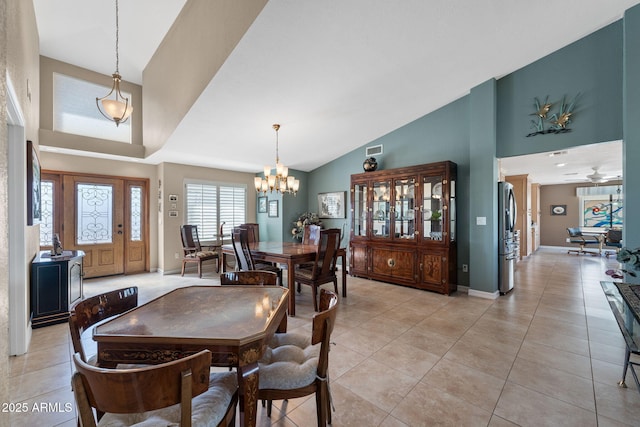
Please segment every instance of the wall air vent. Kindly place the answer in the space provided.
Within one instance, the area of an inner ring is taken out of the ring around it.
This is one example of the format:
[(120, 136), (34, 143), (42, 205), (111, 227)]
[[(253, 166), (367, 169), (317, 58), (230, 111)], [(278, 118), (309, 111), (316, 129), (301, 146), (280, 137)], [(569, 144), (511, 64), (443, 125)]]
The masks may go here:
[(383, 154), (383, 146), (382, 144), (380, 145), (372, 146), (368, 147), (367, 146), (365, 150), (366, 152), (365, 156), (368, 157), (379, 155)]

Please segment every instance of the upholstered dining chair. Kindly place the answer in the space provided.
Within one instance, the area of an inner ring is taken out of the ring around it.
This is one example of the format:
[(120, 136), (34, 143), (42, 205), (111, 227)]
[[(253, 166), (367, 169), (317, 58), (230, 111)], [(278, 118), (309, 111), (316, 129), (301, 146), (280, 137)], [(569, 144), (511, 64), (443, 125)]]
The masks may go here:
[(337, 285), (336, 262), (340, 241), (340, 229), (327, 229), (325, 230), (320, 230), (320, 237), (315, 261), (309, 265), (302, 265), (296, 266), (294, 273), (294, 282), (298, 284), (303, 284), (311, 286), (313, 300), (314, 310), (318, 312), (317, 297), (317, 290), (319, 286), (325, 283), (333, 282), (335, 292), (338, 292)]
[(202, 247), (199, 240), (197, 226), (195, 225), (183, 225), (181, 228), (181, 237), (183, 248), (183, 254), (181, 275), (184, 276), (186, 264), (193, 263), (197, 264), (197, 269), (199, 277), (202, 278), (202, 262), (210, 260), (217, 260), (216, 267), (216, 272), (219, 272), (220, 266), (220, 254), (216, 247)]
[(267, 402), (267, 415), (271, 417), (272, 401), (276, 400), (297, 398), (316, 393), (317, 425), (324, 426), (331, 423), (331, 405), (328, 372), (330, 337), (334, 327), (337, 312), (338, 294), (321, 288), (320, 297), (320, 312), (315, 314), (312, 321), (312, 332), (311, 337), (292, 333), (275, 334), (259, 363), (259, 370), (260, 374), (258, 398)]
[(274, 286), (277, 285), (278, 276), (275, 272), (260, 270), (247, 270), (245, 271), (235, 271), (222, 273), (220, 276), (221, 285), (270, 285)]
[(234, 253), (236, 258), (236, 268), (241, 271), (254, 270), (258, 270), (274, 272), (278, 277), (278, 284), (282, 285), (282, 271), (279, 267), (268, 264), (258, 264), (254, 262), (249, 246), (248, 237), (249, 233), (247, 229), (240, 227), (234, 227), (232, 234), (232, 245), (234, 249)]
[(570, 243), (579, 245), (579, 249), (571, 249), (566, 252), (569, 253), (575, 252), (577, 255), (584, 254), (599, 255), (599, 253), (585, 250), (585, 247), (589, 245), (594, 245), (599, 247), (600, 243), (596, 236), (584, 236), (579, 228), (566, 228), (569, 235), (569, 241)]
[(84, 299), (75, 303), (70, 309), (69, 324), (71, 338), (74, 352), (79, 354), (81, 361), (95, 365), (95, 355), (88, 359), (82, 343), (82, 334), (87, 330), (97, 323), (137, 307), (138, 303), (138, 288), (133, 286), (108, 292)]
[[(74, 362), (77, 370), (72, 377), (72, 386), (77, 405), (79, 419), (84, 427), (100, 425), (118, 426), (135, 425), (226, 426), (235, 426), (235, 409), (238, 397), (237, 373), (232, 372), (210, 373), (211, 353), (208, 349), (187, 357), (162, 364), (132, 369), (103, 369), (89, 365), (82, 361), (79, 354), (74, 354)], [(93, 417), (95, 408), (97, 417)]]

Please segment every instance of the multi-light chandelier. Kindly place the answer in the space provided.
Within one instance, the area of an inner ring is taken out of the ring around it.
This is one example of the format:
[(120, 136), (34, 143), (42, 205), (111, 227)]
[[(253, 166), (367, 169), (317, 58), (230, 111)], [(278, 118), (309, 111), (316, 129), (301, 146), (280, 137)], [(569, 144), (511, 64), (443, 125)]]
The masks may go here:
[(268, 191), (274, 191), (284, 194), (291, 194), (296, 195), (299, 188), (299, 181), (293, 176), (288, 175), (288, 168), (281, 163), (280, 162), (278, 148), (279, 148), (278, 133), (280, 127), (279, 123), (272, 126), (276, 133), (276, 159), (275, 174), (272, 174), (272, 166), (264, 166), (264, 174), (265, 178), (257, 177), (254, 178), (254, 182), (256, 191), (265, 193)]
[[(121, 123), (125, 122), (130, 116), (133, 110), (128, 98), (123, 96), (120, 90), (121, 75), (119, 73), (119, 52), (118, 48), (119, 42), (119, 27), (118, 14), (119, 16), (118, 0), (115, 1), (116, 9), (116, 71), (112, 74), (113, 82), (111, 90), (107, 95), (101, 98), (96, 98), (96, 103), (99, 111), (107, 119), (115, 122), (117, 127)], [(114, 99), (108, 99), (112, 94), (116, 95)], [(102, 104), (102, 109), (99, 105)]]

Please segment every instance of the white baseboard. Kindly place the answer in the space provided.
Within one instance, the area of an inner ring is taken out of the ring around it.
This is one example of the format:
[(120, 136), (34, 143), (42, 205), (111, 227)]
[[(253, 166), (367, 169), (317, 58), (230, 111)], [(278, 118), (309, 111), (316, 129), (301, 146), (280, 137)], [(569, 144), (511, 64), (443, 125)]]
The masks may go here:
[(470, 297), (471, 296), (487, 299), (496, 299), (500, 296), (499, 291), (489, 292), (481, 291), (473, 289), (468, 289), (468, 293)]

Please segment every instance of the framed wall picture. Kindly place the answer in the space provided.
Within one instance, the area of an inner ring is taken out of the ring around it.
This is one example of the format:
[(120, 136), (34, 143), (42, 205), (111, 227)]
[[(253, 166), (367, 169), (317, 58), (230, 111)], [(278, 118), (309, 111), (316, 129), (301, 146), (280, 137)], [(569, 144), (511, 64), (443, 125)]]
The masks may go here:
[(262, 197), (258, 197), (258, 213), (267, 213), (267, 205), (268, 197), (264, 196), (260, 196)]
[(551, 215), (555, 216), (562, 215), (566, 215), (566, 206), (568, 205), (551, 205)]
[(278, 217), (278, 200), (272, 200), (268, 201), (268, 216), (271, 217)]
[(27, 225), (34, 225), (40, 223), (41, 217), (41, 169), (36, 149), (32, 141), (27, 141)]
[(345, 196), (346, 192), (330, 192), (326, 193), (318, 193), (318, 206), (319, 218), (345, 218)]

